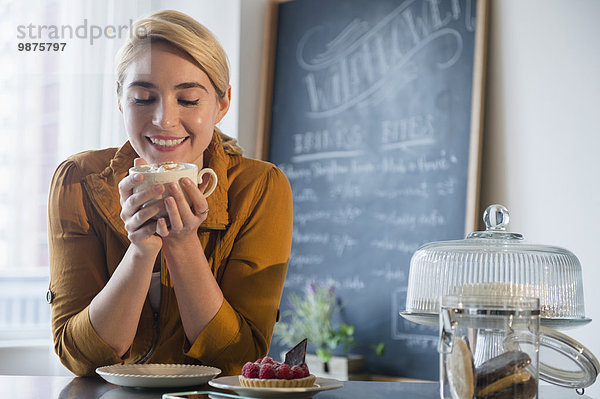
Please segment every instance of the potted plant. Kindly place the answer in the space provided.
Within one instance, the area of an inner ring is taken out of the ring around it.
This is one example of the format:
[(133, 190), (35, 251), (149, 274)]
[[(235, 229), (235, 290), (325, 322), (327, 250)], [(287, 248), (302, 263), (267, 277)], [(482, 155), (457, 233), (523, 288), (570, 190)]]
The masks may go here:
[[(274, 336), (279, 343), (287, 347), (291, 347), (304, 338), (316, 349), (316, 355), (307, 354), (307, 362), (310, 370), (317, 375), (331, 376), (342, 379), (348, 379), (351, 374), (361, 372), (364, 361), (362, 356), (349, 354), (350, 347), (355, 344), (354, 335), (354, 326), (343, 323), (334, 324), (334, 320), (341, 310), (341, 306), (337, 300), (334, 290), (334, 285), (331, 281), (321, 284), (313, 281), (306, 284), (302, 297), (294, 293), (289, 294), (290, 309), (283, 312), (283, 318), (275, 325)], [(333, 356), (339, 348), (344, 356)], [(384, 350), (380, 345), (379, 352)], [(317, 359), (318, 363), (310, 364)]]

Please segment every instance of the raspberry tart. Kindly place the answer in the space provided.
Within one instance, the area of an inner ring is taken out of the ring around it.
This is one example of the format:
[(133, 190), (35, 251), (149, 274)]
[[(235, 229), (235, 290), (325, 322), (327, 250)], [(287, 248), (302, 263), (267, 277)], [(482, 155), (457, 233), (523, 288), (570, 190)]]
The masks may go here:
[(242, 373), (239, 377), (240, 385), (245, 387), (278, 388), (301, 387), (311, 387), (315, 384), (316, 377), (310, 373), (305, 362), (306, 344), (306, 339), (299, 344), (286, 354), (285, 362), (280, 363), (267, 356), (245, 364), (242, 369)]

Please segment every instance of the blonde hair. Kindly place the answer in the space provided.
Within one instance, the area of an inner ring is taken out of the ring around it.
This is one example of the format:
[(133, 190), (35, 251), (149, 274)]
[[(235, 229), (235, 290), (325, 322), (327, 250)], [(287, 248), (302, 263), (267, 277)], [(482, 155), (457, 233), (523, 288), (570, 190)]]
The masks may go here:
[(211, 31), (188, 15), (172, 10), (164, 10), (137, 21), (133, 24), (128, 38), (117, 54), (117, 95), (121, 97), (126, 70), (130, 64), (149, 43), (159, 41), (166, 42), (186, 53), (194, 59), (198, 65), (207, 75), (216, 91), (218, 99), (223, 98), (227, 93), (229, 86), (229, 69), (227, 56), (221, 45)]

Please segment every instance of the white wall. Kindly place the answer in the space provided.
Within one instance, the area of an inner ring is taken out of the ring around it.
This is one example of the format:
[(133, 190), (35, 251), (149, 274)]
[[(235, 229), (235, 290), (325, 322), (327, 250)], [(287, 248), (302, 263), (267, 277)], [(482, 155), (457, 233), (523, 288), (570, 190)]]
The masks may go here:
[[(510, 230), (523, 233), (530, 242), (556, 245), (571, 250), (582, 263), (586, 309), (586, 316), (593, 320), (590, 324), (566, 332), (600, 356), (600, 289), (599, 247), (600, 233), (597, 224), (600, 219), (597, 211), (600, 207), (600, 162), (597, 155), (600, 144), (600, 37), (600, 1), (594, 0), (501, 0), (491, 0), (486, 119), (485, 123), (481, 207), (497, 202), (506, 205), (511, 212)], [(592, 397), (600, 397), (600, 382), (585, 391)]]
[(242, 0), (241, 5), (241, 25), (240, 52), (239, 58), (243, 63), (243, 67), (240, 71), (240, 86), (239, 125), (239, 142), (247, 156), (255, 156), (258, 118), (261, 69), (263, 60), (264, 38), (264, 30), (266, 22), (266, 10), (270, 0)]
[[(481, 193), (481, 209), (492, 203), (503, 203), (511, 212), (510, 230), (523, 233), (528, 241), (567, 248), (579, 257), (582, 264), (587, 317), (594, 319), (589, 325), (566, 331), (600, 357), (600, 341), (596, 336), (600, 331), (600, 268), (598, 264), (600, 235), (598, 227), (600, 203), (600, 161), (596, 158), (600, 144), (600, 42), (600, 0), (490, 0), (490, 10), (488, 71)], [(254, 144), (258, 97), (259, 61), (262, 48), (262, 24), (267, 0), (243, 0), (242, 5), (242, 46), (243, 71), (240, 84), (245, 89), (240, 100), (240, 141)], [(600, 383), (585, 391), (593, 397), (600, 397)], [(253, 154), (251, 147), (247, 153)]]

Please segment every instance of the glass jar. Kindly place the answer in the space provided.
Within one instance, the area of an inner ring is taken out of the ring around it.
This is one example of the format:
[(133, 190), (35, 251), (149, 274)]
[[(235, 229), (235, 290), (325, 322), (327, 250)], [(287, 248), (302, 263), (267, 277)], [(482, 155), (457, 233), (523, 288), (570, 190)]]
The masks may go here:
[(440, 398), (445, 399), (463, 399), (497, 397), (516, 399), (530, 399), (537, 398), (538, 384), (538, 369), (540, 306), (538, 298), (518, 297), (477, 296), (444, 296), (442, 300), (439, 317), (440, 335), (438, 350), (440, 354)]

